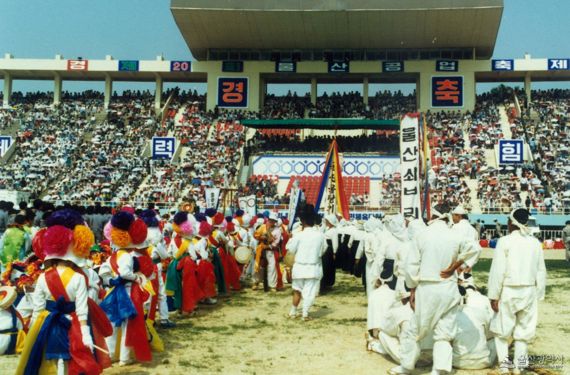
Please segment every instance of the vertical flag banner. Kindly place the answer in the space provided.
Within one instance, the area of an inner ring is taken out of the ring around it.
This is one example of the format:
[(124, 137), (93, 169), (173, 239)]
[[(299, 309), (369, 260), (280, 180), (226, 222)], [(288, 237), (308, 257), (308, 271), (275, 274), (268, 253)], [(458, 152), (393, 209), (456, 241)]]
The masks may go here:
[(205, 190), (206, 202), (206, 207), (210, 208), (214, 208), (217, 209), (219, 204), (220, 192), (220, 188), (206, 188)]
[(400, 146), (401, 168), (401, 211), (404, 216), (409, 215), (419, 219), (420, 209), (420, 155), (418, 147), (419, 143), (419, 114), (407, 114), (401, 122), (400, 131)]
[(340, 161), (336, 139), (334, 139), (327, 155), (325, 162), (317, 199), (315, 206), (315, 211), (318, 212), (328, 184), (330, 182), (333, 195), (333, 206), (335, 209), (336, 213), (340, 213), (346, 220), (350, 219), (348, 200), (344, 191), (342, 171), (342, 165)]
[(288, 211), (288, 218), (289, 220), (288, 229), (291, 230), (295, 220), (296, 216), (296, 212), (298, 207), (300, 203), (304, 198), (303, 191), (299, 187), (299, 183), (297, 179), (294, 183), (290, 193), (290, 199)]

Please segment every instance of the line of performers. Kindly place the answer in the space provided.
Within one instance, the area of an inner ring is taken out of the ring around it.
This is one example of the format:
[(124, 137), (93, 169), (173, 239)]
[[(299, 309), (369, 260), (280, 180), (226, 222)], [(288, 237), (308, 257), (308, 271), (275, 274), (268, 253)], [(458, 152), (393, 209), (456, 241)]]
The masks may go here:
[(162, 220), (155, 210), (136, 211), (127, 206), (115, 213), (103, 229), (104, 241), (96, 245), (94, 235), (79, 212), (69, 209), (62, 209), (49, 214), (45, 219), (46, 227), (34, 230), (31, 253), (24, 260), (5, 265), (0, 292), (0, 354), (21, 354), (16, 374), (56, 373), (61, 374), (99, 374), (117, 360), (120, 365), (152, 361), (152, 352), (165, 350), (155, 327), (168, 328), (176, 325), (168, 318), (173, 310), (182, 315), (191, 315), (200, 304), (216, 304), (218, 298), (240, 290), (245, 280), (251, 277), (254, 288), (263, 284), (268, 291), (281, 288), (288, 272), (281, 272), (280, 260), (287, 240), (286, 225), (273, 212), (261, 217), (248, 218), (242, 211), (227, 217), (209, 208), (205, 213), (178, 212), (168, 221)]
[[(389, 374), (411, 374), (420, 358), (433, 362), (432, 374), (450, 374), (453, 367), (460, 369), (481, 369), (496, 366), (495, 373), (519, 373), (529, 366), (528, 345), (534, 337), (538, 318), (537, 304), (545, 295), (546, 271), (541, 245), (527, 226), (529, 212), (523, 209), (514, 210), (508, 218), (509, 234), (499, 239), (494, 255), (489, 275), (486, 296), (476, 285), (472, 272), (481, 252), (476, 231), (469, 223), (465, 212), (460, 205), (450, 212), (449, 207), (441, 206), (433, 210), (431, 220), (426, 225), (422, 220), (406, 219), (401, 215), (389, 216), (381, 220), (373, 218), (365, 223), (361, 237), (364, 243), (366, 292), (368, 297), (366, 348), (391, 359), (400, 365), (389, 370)], [(513, 344), (514, 353), (509, 355), (509, 344)]]

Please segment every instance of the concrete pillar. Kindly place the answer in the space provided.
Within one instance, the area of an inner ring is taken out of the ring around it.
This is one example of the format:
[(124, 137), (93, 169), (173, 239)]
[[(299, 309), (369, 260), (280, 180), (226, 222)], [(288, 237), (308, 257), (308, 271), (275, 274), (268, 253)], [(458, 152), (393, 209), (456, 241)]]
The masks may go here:
[(528, 71), (525, 75), (524, 83), (524, 87), (526, 98), (526, 108), (529, 108), (531, 101), (531, 76), (529, 72)]
[(421, 96), (421, 80), (419, 76), (418, 76), (416, 80), (416, 110), (420, 112), (421, 104), (420, 100)]
[(261, 110), (264, 106), (265, 102), (265, 97), (267, 93), (267, 84), (265, 79), (260, 77), (259, 86), (260, 90), (259, 99), (259, 107)]
[[(212, 111), (216, 108), (217, 104), (218, 86), (217, 88), (218, 82), (218, 76), (214, 73), (208, 72), (207, 77), (207, 87), (206, 104), (206, 108), (208, 111)], [(219, 71), (221, 71), (221, 62)]]
[(265, 95), (262, 95), (264, 83), (259, 73), (252, 73), (244, 77), (247, 77), (249, 81), (248, 100), (248, 104), (247, 108), (242, 108), (250, 111), (258, 112), (262, 107), (263, 99), (261, 98)]
[(62, 79), (60, 75), (56, 73), (54, 77), (54, 99), (53, 104), (58, 106), (61, 102), (62, 90)]
[(312, 105), (316, 105), (317, 101), (317, 79), (315, 78), (311, 78), (311, 103)]
[(8, 107), (10, 103), (11, 99), (12, 89), (12, 76), (6, 72), (4, 74), (3, 101), (3, 107)]
[(160, 110), (162, 106), (162, 102), (163, 82), (163, 78), (160, 76), (156, 76), (155, 97), (155, 110), (156, 112), (160, 111)]
[(108, 75), (106, 75), (105, 80), (104, 100), (104, 108), (106, 109), (108, 108), (110, 103), (113, 90), (112, 89), (113, 83), (111, 77)]
[(366, 76), (363, 80), (363, 102), (367, 107), (369, 103), (369, 78), (367, 77)]

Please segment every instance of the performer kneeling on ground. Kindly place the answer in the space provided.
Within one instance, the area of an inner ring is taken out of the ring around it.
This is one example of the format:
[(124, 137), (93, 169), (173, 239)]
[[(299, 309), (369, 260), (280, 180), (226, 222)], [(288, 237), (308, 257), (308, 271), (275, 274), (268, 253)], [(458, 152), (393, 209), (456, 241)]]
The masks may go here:
[(320, 287), (320, 281), (323, 275), (321, 258), (326, 249), (326, 243), (324, 234), (314, 227), (317, 216), (312, 205), (307, 205), (303, 210), (299, 216), (303, 228), (301, 232), (294, 234), (287, 244), (287, 250), (295, 255), (295, 262), (292, 269), (292, 277), (293, 299), (289, 317), (293, 318), (297, 317), (297, 309), (302, 297), (303, 301), (302, 316), (303, 320), (309, 320), (309, 310), (314, 302)]

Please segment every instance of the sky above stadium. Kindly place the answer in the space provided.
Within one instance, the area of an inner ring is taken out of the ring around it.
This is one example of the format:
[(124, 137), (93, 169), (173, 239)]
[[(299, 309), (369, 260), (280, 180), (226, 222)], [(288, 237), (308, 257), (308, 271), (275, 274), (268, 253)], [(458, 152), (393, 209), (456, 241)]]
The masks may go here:
[[(93, 1), (49, 0), (2, 0), (0, 4), (0, 54), (10, 53), (16, 58), (52, 58), (58, 53), (67, 58), (81, 57), (92, 59), (104, 59), (106, 55), (111, 55), (116, 59), (155, 59), (159, 54), (170, 60), (191, 59), (191, 54), (178, 30), (169, 8), (170, 0), (101, 0)], [(505, 7), (494, 53), (494, 58), (521, 58), (526, 52), (537, 58), (570, 57), (570, 24), (564, 19), (570, 12), (570, 0), (504, 0)], [(53, 90), (52, 82), (24, 81), (15, 81), (14, 91)], [(64, 90), (103, 89), (103, 83), (65, 82)], [(116, 83), (113, 88), (120, 91), (129, 88), (154, 90), (154, 85), (140, 83)], [(532, 88), (564, 87), (570, 89), (570, 83), (536, 83)], [(319, 93), (333, 89), (334, 85), (319, 85)], [(308, 90), (308, 85), (290, 86), (304, 93)], [(479, 84), (478, 91), (487, 91), (493, 85)], [(282, 93), (285, 87), (270, 87), (270, 92)], [(348, 90), (359, 90), (361, 85), (345, 85)], [(378, 89), (380, 85), (371, 85), (371, 93)], [(411, 85), (401, 87), (406, 91), (411, 90)], [(196, 87), (201, 91), (205, 89), (205, 84)], [(190, 84), (182, 87), (195, 87)]]

